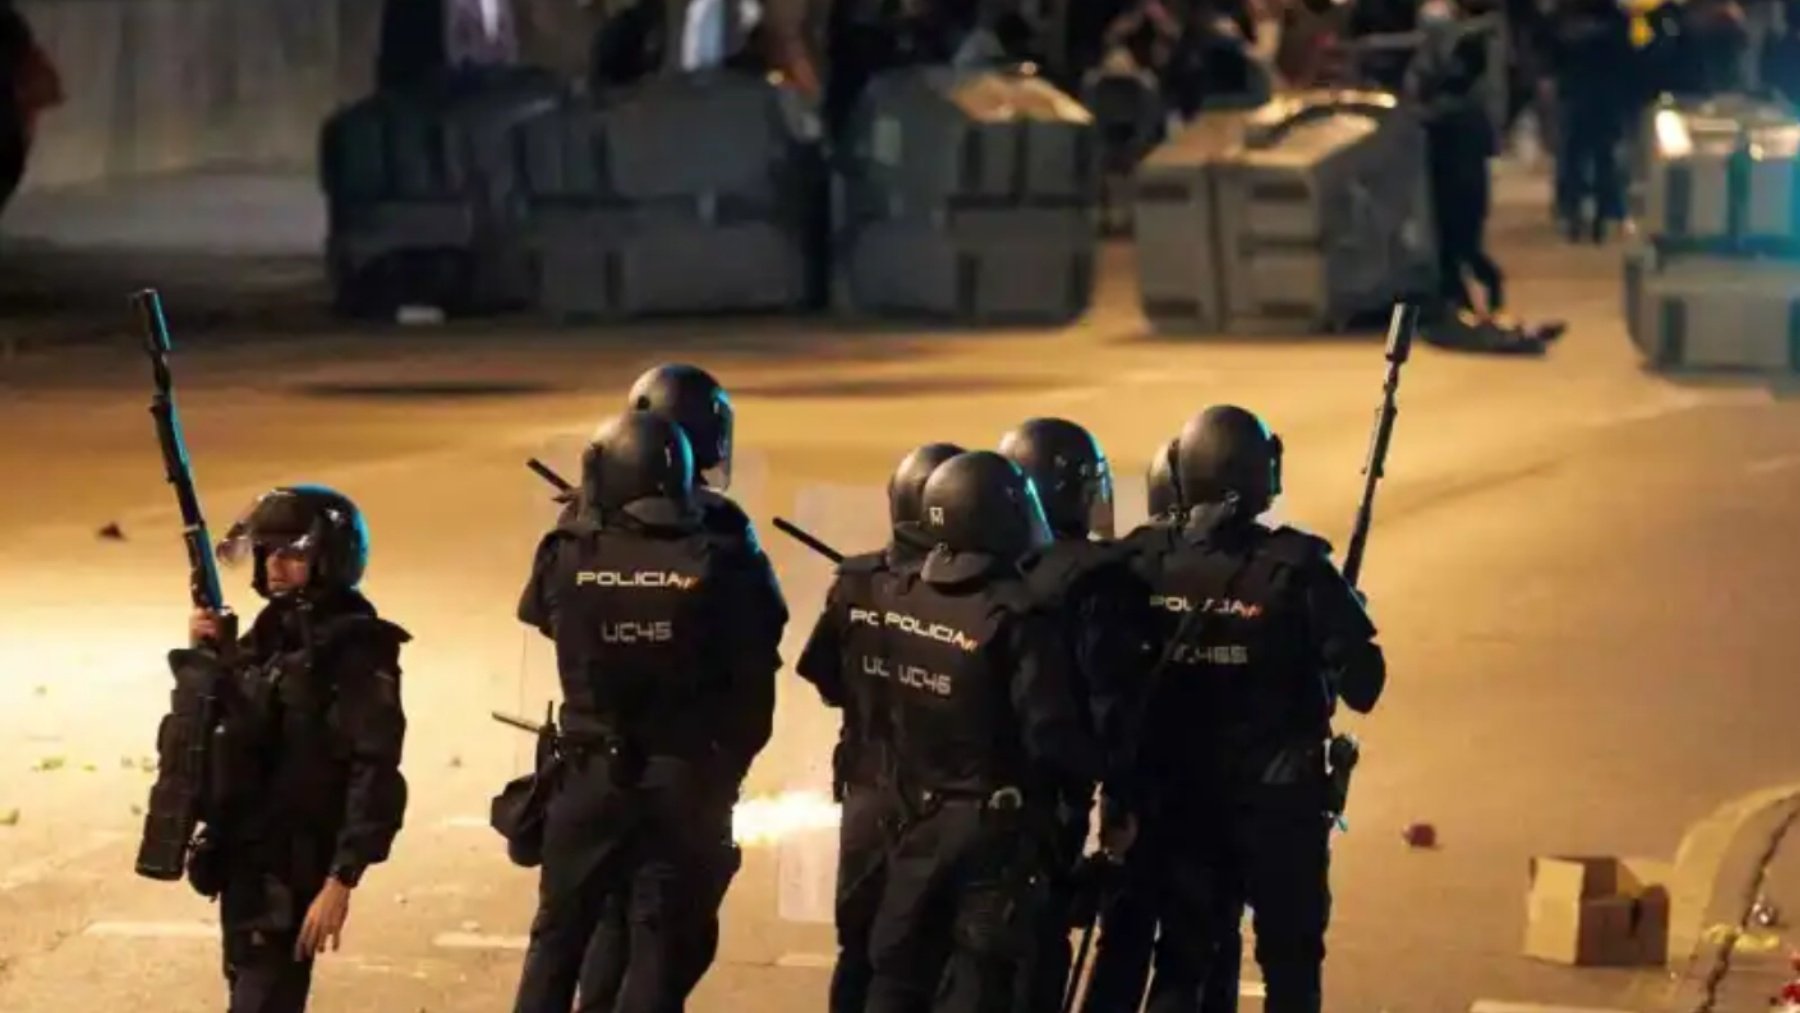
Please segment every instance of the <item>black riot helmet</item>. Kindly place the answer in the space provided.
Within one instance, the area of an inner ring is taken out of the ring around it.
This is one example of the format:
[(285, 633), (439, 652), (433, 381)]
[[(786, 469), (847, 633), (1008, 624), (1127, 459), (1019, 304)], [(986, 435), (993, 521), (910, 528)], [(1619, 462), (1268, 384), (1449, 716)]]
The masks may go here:
[(1175, 461), (1178, 445), (1178, 440), (1171, 440), (1158, 446), (1152, 453), (1147, 473), (1147, 512), (1152, 520), (1173, 518), (1182, 512), (1180, 488), (1175, 471)]
[(907, 524), (917, 525), (924, 521), (924, 490), (930, 476), (941, 465), (966, 451), (955, 444), (941, 442), (925, 444), (908, 453), (897, 466), (888, 483), (888, 497), (891, 523), (896, 526)]
[(1231, 504), (1233, 515), (1248, 521), (1266, 511), (1281, 491), (1282, 442), (1256, 414), (1235, 405), (1210, 406), (1185, 425), (1176, 444), (1175, 476), (1187, 507)]
[(957, 455), (934, 470), (926, 483), (923, 496), (925, 535), (953, 558), (968, 559), (968, 566), (952, 565), (952, 581), (982, 573), (993, 561), (1014, 562), (1034, 550), (1051, 543), (1051, 534), (1033, 482), (1018, 466), (1000, 454), (989, 451), (974, 451)]
[(645, 411), (634, 411), (603, 421), (582, 456), (582, 498), (587, 506), (602, 522), (621, 513), (645, 524), (668, 527), (681, 526), (697, 518), (694, 502), (694, 461), (690, 444), (682, 428), (667, 418)]
[(728, 489), (731, 477), (734, 413), (727, 393), (717, 380), (704, 370), (691, 365), (672, 363), (651, 368), (635, 381), (628, 396), (628, 410), (653, 413), (681, 427), (690, 445), (695, 470), (700, 483), (721, 493)]
[(262, 597), (272, 596), (267, 581), (267, 558), (272, 551), (287, 550), (304, 552), (308, 563), (309, 575), (305, 593), (328, 589), (351, 590), (359, 585), (366, 570), (370, 541), (366, 523), (358, 506), (345, 495), (322, 485), (296, 485), (276, 488), (257, 498), (230, 528), (216, 550), (220, 559), (234, 563), (250, 557), (254, 562), (252, 586)]
[(1114, 534), (1114, 495), (1110, 466), (1097, 440), (1081, 425), (1059, 418), (1032, 418), (1002, 437), (998, 451), (1020, 467), (1032, 479), (1040, 495), (1051, 530), (1059, 537), (1084, 538), (1094, 534), (1107, 539)]

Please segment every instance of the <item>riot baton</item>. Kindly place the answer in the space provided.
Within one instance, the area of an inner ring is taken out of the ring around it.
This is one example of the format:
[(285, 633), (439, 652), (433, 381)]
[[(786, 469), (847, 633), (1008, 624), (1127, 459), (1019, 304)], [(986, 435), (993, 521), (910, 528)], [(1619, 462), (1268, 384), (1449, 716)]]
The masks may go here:
[(493, 720), (525, 732), (533, 734), (542, 734), (545, 730), (545, 726), (517, 716), (498, 711), (492, 711), (491, 716)]
[(844, 555), (803, 529), (782, 517), (776, 516), (772, 522), (775, 528), (826, 558), (835, 564), (840, 564), (846, 559)]
[(554, 470), (537, 458), (533, 457), (527, 460), (526, 466), (563, 494), (571, 494), (575, 491), (574, 486), (565, 479)]

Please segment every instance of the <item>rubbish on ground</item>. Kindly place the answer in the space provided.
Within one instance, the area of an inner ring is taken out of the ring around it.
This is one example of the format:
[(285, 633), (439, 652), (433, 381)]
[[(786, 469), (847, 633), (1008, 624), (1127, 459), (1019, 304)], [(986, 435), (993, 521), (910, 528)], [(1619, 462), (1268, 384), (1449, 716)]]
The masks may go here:
[(0, 826), (13, 827), (19, 824), (21, 816), (21, 812), (18, 808), (14, 808), (0, 813)]
[(1404, 829), (1403, 838), (1410, 847), (1417, 849), (1432, 849), (1438, 847), (1438, 838), (1435, 826), (1429, 823), (1420, 822), (1411, 824)]
[(32, 767), (33, 771), (42, 772), (59, 770), (65, 766), (66, 762), (63, 757), (55, 756), (42, 758)]
[(1669, 930), (1671, 865), (1665, 862), (1607, 857), (1540, 856), (1531, 860), (1524, 955), (1569, 966), (1661, 966), (1666, 963)]
[(1773, 928), (1782, 926), (1782, 918), (1780, 909), (1765, 896), (1759, 896), (1753, 906), (1750, 915), (1752, 923), (1762, 928)]
[(97, 532), (97, 537), (102, 540), (125, 541), (126, 537), (120, 525), (115, 521), (102, 526)]

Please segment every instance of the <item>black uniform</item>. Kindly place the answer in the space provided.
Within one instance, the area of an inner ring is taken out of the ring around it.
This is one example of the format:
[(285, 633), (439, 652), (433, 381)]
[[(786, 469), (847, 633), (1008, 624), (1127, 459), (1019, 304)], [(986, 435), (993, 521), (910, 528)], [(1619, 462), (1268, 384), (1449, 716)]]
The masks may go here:
[[(687, 364), (663, 364), (646, 371), (635, 380), (626, 399), (631, 410), (650, 412), (680, 427), (691, 448), (696, 481), (691, 493), (704, 529), (717, 537), (741, 544), (768, 590), (753, 601), (773, 633), (776, 646), (788, 616), (775, 573), (761, 547), (749, 516), (722, 491), (730, 485), (734, 415), (726, 390), (706, 371)], [(608, 898), (602, 919), (593, 936), (581, 973), (579, 1013), (601, 1013), (613, 1009), (628, 957), (627, 897), (619, 895)], [(689, 954), (682, 960), (689, 989), (700, 980), (716, 954), (719, 929), (715, 902), (703, 927), (690, 941)], [(714, 883), (721, 901), (740, 863), (734, 848), (721, 856)], [(644, 12), (654, 12), (660, 26), (660, 6), (639, 4)], [(740, 786), (735, 781), (719, 788), (734, 795)], [(576, 505), (563, 515), (568, 520)]]
[(883, 653), (876, 670), (885, 685), (904, 824), (894, 845), (870, 946), (875, 973), (868, 1008), (873, 1013), (912, 1013), (918, 1009), (1008, 1012), (1021, 968), (1031, 955), (1042, 885), (1056, 846), (1055, 800), (1076, 796), (1099, 775), (1098, 752), (1073, 691), (1066, 650), (1050, 616), (1038, 610), (1019, 578), (1016, 560), (1047, 535), (1032, 485), (1012, 463), (994, 453), (961, 454), (934, 471), (924, 493), (929, 535), (938, 543), (919, 572), (875, 585)]
[(1160, 682), (1146, 735), (1146, 763), (1162, 790), (1155, 802), (1162, 933), (1150, 1009), (1157, 1012), (1192, 1009), (1211, 969), (1218, 937), (1241, 900), (1255, 909), (1258, 962), (1263, 966), (1270, 1013), (1320, 1010), (1324, 938), (1329, 915), (1327, 802), (1323, 749), (1342, 671), (1362, 684), (1360, 703), (1372, 707), (1367, 684), (1380, 679), (1381, 658), (1368, 617), (1329, 559), (1329, 544), (1302, 532), (1243, 524), (1212, 530), (1167, 531), (1142, 563), (1166, 615), (1170, 661)]
[[(707, 532), (691, 500), (691, 456), (680, 438), (683, 477), (679, 486), (625, 505), (611, 503), (603, 480), (584, 478), (584, 510), (544, 538), (520, 606), (520, 618), (555, 638), (564, 697), (562, 712), (564, 770), (548, 809), (539, 907), (516, 1008), (519, 1012), (569, 1010), (590, 942), (610, 898), (624, 904), (629, 924), (628, 960), (613, 1008), (630, 1013), (679, 1009), (713, 957), (718, 905), (738, 859), (731, 837), (731, 812), (739, 783), (770, 735), (781, 624), (771, 622), (769, 574), (743, 538), (722, 538)], [(680, 436), (674, 426), (634, 412), (620, 423), (672, 442)], [(606, 459), (604, 438), (589, 457)]]
[(797, 665), (797, 672), (815, 686), (825, 704), (843, 710), (843, 723), (833, 761), (833, 795), (842, 805), (835, 921), (839, 951), (831, 983), (829, 1009), (834, 1013), (863, 1013), (873, 972), (869, 956), (870, 936), (886, 880), (888, 850), (900, 819), (899, 797), (892, 777), (893, 745), (886, 721), (889, 704), (879, 672), (885, 657), (879, 622), (872, 623), (879, 595), (875, 584), (918, 571), (931, 545), (921, 529), (924, 487), (935, 467), (964, 451), (951, 443), (933, 443), (916, 448), (901, 461), (889, 481), (888, 495), (893, 537), (884, 551), (849, 557), (840, 564), (820, 618)]
[(892, 737), (886, 732), (884, 686), (870, 671), (884, 660), (880, 629), (867, 623), (881, 597), (877, 585), (918, 570), (926, 550), (900, 536), (884, 551), (847, 557), (839, 566), (822, 614), (796, 667), (797, 673), (815, 686), (826, 704), (844, 710), (843, 726), (833, 764), (834, 794), (842, 804), (835, 919), (839, 952), (832, 979), (829, 1008), (834, 1013), (856, 1013), (865, 1007), (873, 969), (868, 958), (870, 934), (886, 879), (886, 861), (890, 837), (898, 820), (897, 797), (888, 770)]
[(255, 588), (268, 596), (265, 561), (270, 548), (306, 547), (312, 566), (312, 581), (303, 589), (273, 597), (238, 643), (220, 732), (215, 733), (209, 758), (213, 796), (207, 826), (188, 868), (195, 889), (219, 901), (231, 1013), (290, 1013), (306, 1009), (313, 961), (294, 959), (296, 939), (310, 907), (331, 876), (354, 888), (368, 866), (384, 861), (403, 822), (408, 787), (399, 769), (406, 724), (400, 693), (398, 654), (409, 634), (377, 616), (374, 606), (355, 589), (365, 565), (367, 538), (355, 506), (338, 494), (317, 486), (282, 488), (261, 498), (227, 536), (226, 546), (248, 541), (256, 554)]
[[(1064, 635), (1065, 647), (1086, 723), (1104, 749), (1108, 819), (1117, 820), (1135, 808), (1137, 794), (1131, 742), (1148, 651), (1155, 636), (1146, 587), (1135, 577), (1119, 547), (1109, 541), (1115, 523), (1111, 467), (1098, 441), (1086, 428), (1063, 418), (1033, 418), (1001, 438), (1000, 451), (1030, 477), (1043, 502), (1046, 521), (1056, 539), (1027, 560), (1027, 587)], [(1072, 966), (1068, 932), (1072, 924), (1086, 925), (1092, 909), (1083, 903), (1099, 882), (1091, 873), (1102, 867), (1081, 861), (1089, 830), (1094, 784), (1086, 784), (1077, 795), (1059, 800), (1057, 854), (1048, 885), (1046, 916), (1040, 922), (1034, 958), (1019, 989), (1018, 1013), (1060, 1013)]]

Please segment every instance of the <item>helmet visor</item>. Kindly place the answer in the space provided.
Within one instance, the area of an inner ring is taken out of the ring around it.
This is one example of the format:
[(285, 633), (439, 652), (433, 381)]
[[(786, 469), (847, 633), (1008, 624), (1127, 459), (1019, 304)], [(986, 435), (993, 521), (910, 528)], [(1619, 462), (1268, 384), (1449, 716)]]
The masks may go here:
[(1094, 535), (1104, 539), (1115, 538), (1115, 500), (1113, 482), (1110, 466), (1104, 457), (1097, 462), (1094, 472), (1087, 480), (1085, 491), (1088, 530)]
[(1054, 541), (1054, 536), (1041, 501), (1035, 482), (1028, 476), (1024, 478), (1025, 498), (1024, 505), (1027, 523), (1027, 552), (1035, 551), (1051, 545)]
[(298, 520), (302, 515), (297, 497), (285, 490), (277, 490), (260, 497), (249, 505), (236, 519), (214, 549), (216, 558), (223, 563), (234, 566), (253, 560), (257, 551), (310, 554), (315, 539), (310, 526), (301, 527)]
[[(699, 471), (696, 477), (701, 484), (721, 493), (729, 490), (732, 476), (734, 414), (729, 403), (721, 396), (715, 403), (715, 411), (718, 422), (716, 446), (712, 448), (715, 456), (715, 462)], [(696, 456), (701, 456), (700, 448), (696, 448)]]

